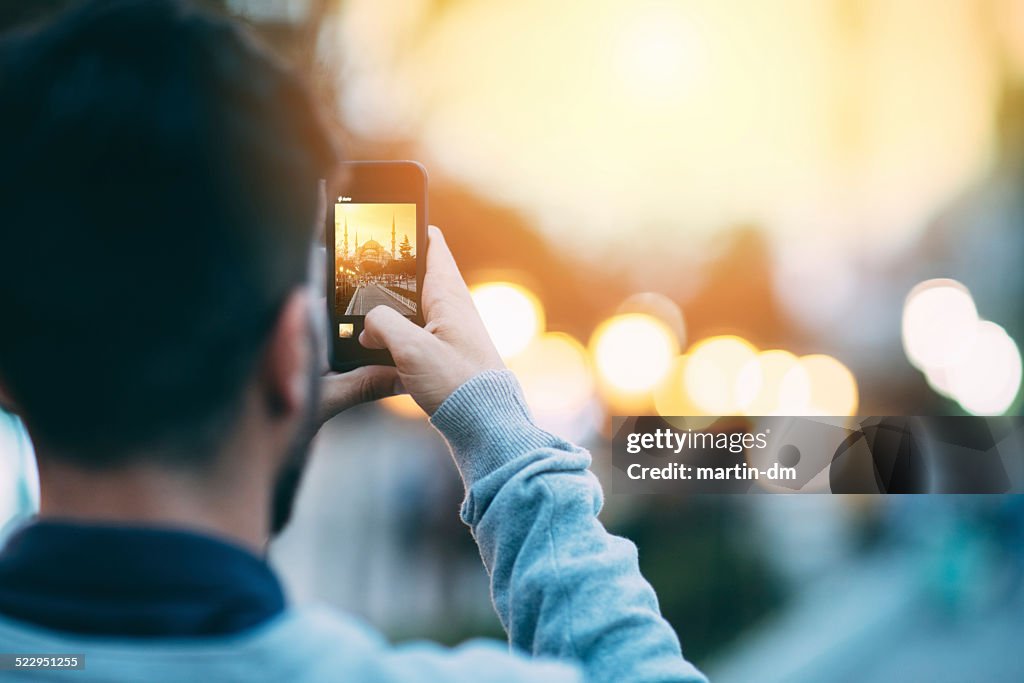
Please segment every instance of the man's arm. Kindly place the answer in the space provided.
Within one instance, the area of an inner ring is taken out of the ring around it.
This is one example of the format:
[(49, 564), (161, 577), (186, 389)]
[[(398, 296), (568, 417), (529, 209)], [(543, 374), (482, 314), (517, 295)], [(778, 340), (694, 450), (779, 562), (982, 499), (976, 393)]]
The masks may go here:
[(534, 426), (514, 375), (506, 370), (482, 323), (440, 231), (431, 226), (422, 300), (427, 325), (421, 329), (390, 308), (377, 307), (367, 315), (360, 343), (371, 348), (387, 348), (395, 360), (400, 381), (448, 440), (468, 491), (461, 515), (473, 530), (491, 578), (494, 602), (513, 645), (536, 656), (555, 657), (579, 663), (590, 680), (627, 681), (704, 681), (703, 676), (683, 659), (675, 633), (659, 614), (655, 593), (640, 574), (634, 545), (607, 532), (597, 518), (602, 502), (601, 486), (589, 471), (590, 454)]
[(582, 666), (588, 680), (623, 681), (704, 681), (703, 676), (683, 658), (677, 636), (660, 614), (654, 591), (640, 573), (634, 544), (608, 533), (596, 517), (602, 503), (601, 487), (589, 469), (590, 454), (534, 426), (515, 377), (507, 370), (482, 372), (454, 392), (435, 413), (431, 421), (447, 438), (468, 490), (461, 517), (471, 526), (491, 578), (493, 599), (513, 645), (536, 656), (574, 660)]

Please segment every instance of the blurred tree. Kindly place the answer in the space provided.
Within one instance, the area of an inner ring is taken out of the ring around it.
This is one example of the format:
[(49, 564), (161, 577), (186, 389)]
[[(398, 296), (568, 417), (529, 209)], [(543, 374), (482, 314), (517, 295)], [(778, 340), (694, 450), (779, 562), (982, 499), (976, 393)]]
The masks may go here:
[(663, 496), (651, 496), (658, 502), (648, 504), (636, 515), (617, 524), (612, 520), (605, 520), (611, 531), (631, 539), (638, 546), (640, 565), (644, 575), (656, 589), (663, 614), (678, 633), (686, 656), (700, 666), (732, 642), (737, 636), (784, 603), (784, 583), (764, 558), (747, 515), (748, 502), (744, 496), (699, 496), (686, 500)]
[(706, 270), (702, 284), (696, 295), (684, 306), (689, 331), (694, 339), (713, 334), (738, 332), (762, 348), (778, 345), (787, 346), (786, 342), (796, 336), (777, 299), (772, 274), (771, 254), (763, 231), (753, 225), (738, 225), (722, 237), (717, 257)]

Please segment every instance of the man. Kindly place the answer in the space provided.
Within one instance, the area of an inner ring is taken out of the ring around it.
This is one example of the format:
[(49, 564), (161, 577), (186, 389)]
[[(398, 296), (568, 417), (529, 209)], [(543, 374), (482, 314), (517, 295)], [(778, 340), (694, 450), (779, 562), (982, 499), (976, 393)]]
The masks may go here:
[[(391, 350), (398, 368), (374, 367), (319, 379), (317, 312), (323, 305), (308, 276), (318, 216), (319, 179), (330, 176), (338, 160), (302, 85), (234, 25), (170, 1), (117, 0), (87, 4), (37, 30), (7, 38), (0, 54), (0, 211), (0, 320), (0, 401), (22, 417), (37, 450), (42, 496), (39, 518), (16, 534), (0, 556), (0, 653), (84, 654), (84, 670), (67, 675), (77, 681), (310, 681), (519, 680), (698, 681), (704, 678), (683, 659), (676, 636), (659, 613), (654, 593), (639, 573), (633, 544), (608, 534), (596, 518), (602, 497), (586, 452), (534, 426), (519, 389), (488, 338), (440, 231), (431, 227), (423, 295), (425, 330), (384, 306), (370, 311), (360, 343)], [(330, 610), (290, 608), (262, 554), (269, 539), (287, 520), (310, 440), (322, 422), (350, 406), (396, 392), (409, 391), (447, 440), (467, 489), (462, 518), (471, 526), (492, 580), (493, 598), (513, 647), (480, 641), (450, 651), (427, 643), (393, 647), (356, 620)], [(42, 680), (44, 673), (14, 670), (4, 680)]]

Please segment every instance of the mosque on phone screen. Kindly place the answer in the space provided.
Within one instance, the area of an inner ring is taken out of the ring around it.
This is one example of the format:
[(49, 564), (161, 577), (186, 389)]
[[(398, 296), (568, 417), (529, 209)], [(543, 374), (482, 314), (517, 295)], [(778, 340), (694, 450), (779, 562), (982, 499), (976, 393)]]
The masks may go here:
[[(381, 267), (388, 265), (391, 261), (396, 259), (396, 233), (395, 220), (393, 215), (391, 230), (391, 247), (389, 252), (384, 246), (372, 238), (360, 244), (359, 239), (358, 229), (355, 230), (355, 244), (351, 259), (359, 270), (363, 269), (364, 264), (373, 263)], [(341, 257), (344, 261), (349, 259), (348, 220), (346, 216), (343, 228), (343, 243)]]

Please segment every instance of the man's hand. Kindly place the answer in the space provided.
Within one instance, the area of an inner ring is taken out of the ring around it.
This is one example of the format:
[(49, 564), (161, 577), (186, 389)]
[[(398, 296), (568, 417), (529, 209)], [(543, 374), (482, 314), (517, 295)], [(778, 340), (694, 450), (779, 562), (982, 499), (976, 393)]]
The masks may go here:
[[(432, 415), (445, 399), (466, 381), (482, 371), (505, 367), (482, 322), (440, 229), (430, 225), (428, 232), (427, 266), (421, 299), (426, 324), (423, 329), (387, 306), (377, 306), (366, 316), (364, 329), (359, 338), (360, 343), (368, 348), (389, 350), (397, 365), (397, 375), (402, 385), (428, 415)], [(382, 375), (365, 381), (387, 383)], [(395, 368), (363, 368), (363, 370), (395, 370)]]
[(395, 367), (384, 366), (367, 366), (343, 373), (327, 373), (321, 380), (321, 394), (318, 417), (320, 425), (346, 410), (362, 403), (369, 402), (405, 392)]
[(320, 424), (356, 405), (408, 391), (427, 414), (432, 414), (450, 394), (468, 379), (487, 369), (503, 369), (504, 365), (482, 322), (440, 230), (430, 225), (427, 264), (421, 300), (426, 322), (425, 328), (419, 327), (391, 308), (379, 305), (366, 316), (364, 330), (358, 339), (364, 347), (377, 349), (388, 348), (398, 367), (368, 366), (344, 373), (329, 373), (322, 378), (319, 414)]

